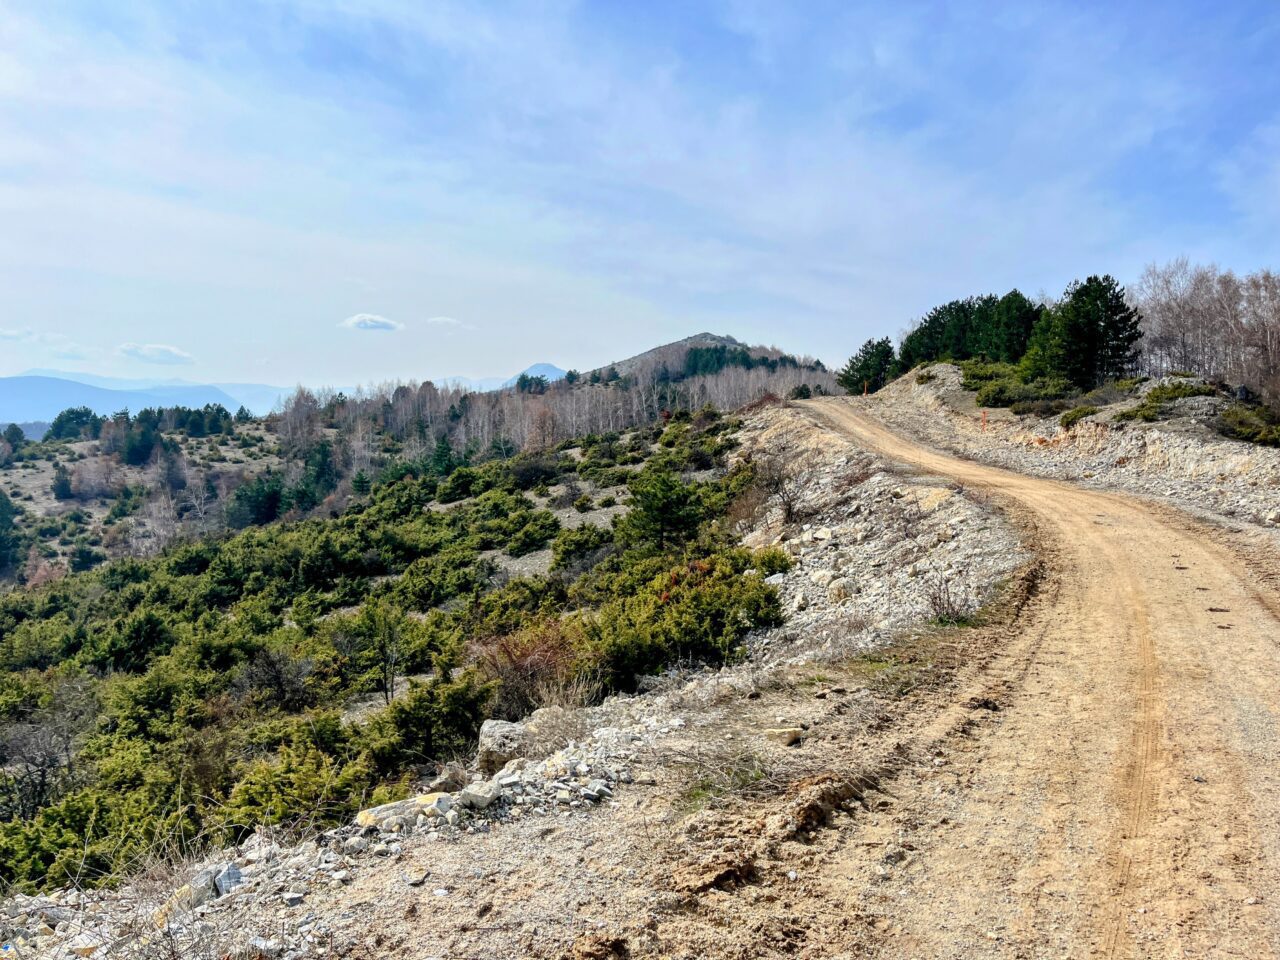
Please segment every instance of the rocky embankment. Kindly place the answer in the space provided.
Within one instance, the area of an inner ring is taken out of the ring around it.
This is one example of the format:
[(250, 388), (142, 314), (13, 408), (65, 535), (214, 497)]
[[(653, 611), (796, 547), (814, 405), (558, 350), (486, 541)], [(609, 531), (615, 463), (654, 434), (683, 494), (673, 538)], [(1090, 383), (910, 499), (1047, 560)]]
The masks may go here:
[[(1026, 559), (1013, 529), (985, 503), (937, 481), (905, 474), (840, 440), (787, 405), (753, 413), (741, 431), (740, 455), (773, 477), (770, 488), (736, 514), (743, 540), (752, 547), (777, 545), (794, 557), (793, 569), (770, 578), (788, 615), (784, 626), (750, 636), (740, 661), (719, 670), (692, 665), (646, 681), (641, 692), (582, 709), (544, 708), (520, 724), (488, 722), (470, 764), (448, 766), (410, 798), (362, 811), (353, 823), (300, 838), (259, 830), (247, 842), (197, 863), (159, 864), (119, 889), (11, 897), (0, 904), (0, 957), (176, 958), (435, 957), (580, 956), (692, 956), (677, 933), (689, 889), (671, 870), (687, 841), (682, 826), (711, 800), (747, 781), (777, 783), (778, 803), (790, 780), (824, 765), (824, 753), (867, 691), (835, 683), (823, 671), (874, 651), (900, 632), (932, 620), (958, 620), (973, 612)], [(794, 881), (794, 870), (772, 878), (762, 866), (755, 881), (762, 892)]]
[(1211, 428), (1225, 402), (1215, 397), (1190, 397), (1170, 402), (1161, 420), (1151, 423), (1116, 419), (1116, 414), (1139, 403), (1145, 392), (1167, 381), (1150, 381), (1138, 389), (1139, 396), (1106, 406), (1069, 429), (1061, 428), (1057, 418), (1013, 417), (1005, 411), (993, 411), (984, 427), (970, 393), (962, 389), (960, 369), (945, 363), (928, 367), (929, 379), (911, 372), (865, 401), (875, 416), (905, 435), (917, 437), (929, 445), (984, 462), (1027, 473), (1172, 500), (1195, 511), (1280, 528), (1280, 450), (1223, 438)]

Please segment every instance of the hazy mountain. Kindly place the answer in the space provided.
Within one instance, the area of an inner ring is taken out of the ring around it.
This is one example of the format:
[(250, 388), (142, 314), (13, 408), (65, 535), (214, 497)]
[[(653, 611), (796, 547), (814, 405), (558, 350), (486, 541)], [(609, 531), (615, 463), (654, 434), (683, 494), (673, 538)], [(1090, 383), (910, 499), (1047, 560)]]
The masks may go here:
[[(200, 407), (208, 403), (220, 403), (233, 412), (243, 405), (255, 414), (264, 415), (279, 407), (293, 389), (264, 384), (234, 382), (203, 384), (172, 378), (123, 378), (48, 369), (33, 369), (15, 377), (0, 377), (0, 422), (48, 421), (68, 407), (87, 406), (102, 416), (127, 408), (134, 412), (145, 407), (166, 406)], [(436, 382), (455, 386), (477, 392), (488, 392), (513, 386), (521, 374), (508, 377), (469, 378), (453, 376)], [(562, 380), (566, 371), (550, 363), (537, 363), (520, 372), (525, 375), (546, 377), (550, 381)]]
[(564, 378), (566, 371), (550, 363), (537, 363), (502, 383), (502, 387), (514, 386), (520, 376), (539, 377), (544, 377), (550, 382), (554, 382)]
[(456, 386), (477, 392), (488, 392), (514, 386), (521, 375), (546, 377), (551, 383), (564, 378), (566, 371), (550, 363), (537, 363), (508, 378), (496, 377), (479, 378), (449, 377), (435, 382), (439, 385)]
[[(18, 427), (22, 430), (24, 435), (28, 440), (37, 441), (41, 440), (50, 428), (50, 423), (41, 421), (18, 423)], [(0, 420), (0, 432), (10, 425), (9, 421)]]
[[(287, 396), (292, 392), (292, 388), (256, 383), (224, 382), (204, 384), (177, 378), (125, 378), (101, 376), (89, 373), (43, 369), (31, 369), (20, 376), (53, 378), (113, 390), (153, 392), (166, 391), (157, 395), (163, 397), (172, 396), (166, 392), (174, 389), (213, 388), (230, 398), (230, 403), (221, 400), (233, 413), (241, 404), (255, 414), (262, 415), (269, 413)], [(179, 400), (160, 400), (167, 405), (193, 405)]]
[(214, 386), (159, 386), (148, 389), (112, 389), (76, 381), (44, 376), (0, 377), (0, 422), (50, 421), (61, 411), (71, 407), (87, 406), (100, 415), (108, 415), (126, 408), (133, 412), (148, 407), (181, 405), (191, 407), (200, 407), (212, 403), (221, 404), (233, 412), (239, 404), (231, 395)]

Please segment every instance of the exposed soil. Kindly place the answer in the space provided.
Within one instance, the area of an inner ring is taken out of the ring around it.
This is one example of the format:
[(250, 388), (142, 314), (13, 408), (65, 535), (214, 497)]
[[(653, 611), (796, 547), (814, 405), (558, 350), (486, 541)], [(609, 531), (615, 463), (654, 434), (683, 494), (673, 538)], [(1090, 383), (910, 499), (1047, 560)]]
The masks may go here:
[[(1251, 567), (1214, 530), (1174, 512), (1131, 499), (954, 459), (900, 439), (846, 400), (806, 403), (809, 413), (864, 448), (987, 491), (1033, 514), (1047, 566), (1040, 600), (1029, 608), (1000, 665), (1000, 708), (979, 736), (950, 738), (939, 766), (911, 771), (896, 784), (892, 815), (855, 820), (825, 838), (812, 896), (844, 903), (846, 914), (868, 920), (878, 935), (847, 942), (847, 949), (887, 957), (1274, 957), (1280, 942), (1274, 893), (1280, 844), (1280, 697), (1276, 683), (1276, 648), (1280, 633), (1280, 599), (1259, 577), (1276, 571)], [(890, 841), (908, 852), (884, 880), (869, 871), (867, 851)]]

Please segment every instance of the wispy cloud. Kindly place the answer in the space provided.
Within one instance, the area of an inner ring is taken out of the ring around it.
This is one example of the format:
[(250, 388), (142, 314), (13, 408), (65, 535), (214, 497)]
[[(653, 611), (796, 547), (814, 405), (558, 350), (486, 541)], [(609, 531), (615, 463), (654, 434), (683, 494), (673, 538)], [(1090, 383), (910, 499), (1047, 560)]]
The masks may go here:
[(0, 340), (25, 344), (35, 348), (41, 354), (64, 360), (80, 360), (86, 358), (89, 351), (83, 346), (65, 335), (53, 332), (37, 331), (30, 328), (0, 328)]
[(339, 326), (348, 329), (367, 331), (397, 331), (403, 328), (403, 324), (375, 314), (361, 313), (349, 317), (340, 322)]
[(118, 352), (123, 356), (149, 364), (164, 365), (186, 365), (194, 363), (194, 357), (188, 353), (174, 346), (165, 344), (151, 344), (125, 343), (118, 346)]

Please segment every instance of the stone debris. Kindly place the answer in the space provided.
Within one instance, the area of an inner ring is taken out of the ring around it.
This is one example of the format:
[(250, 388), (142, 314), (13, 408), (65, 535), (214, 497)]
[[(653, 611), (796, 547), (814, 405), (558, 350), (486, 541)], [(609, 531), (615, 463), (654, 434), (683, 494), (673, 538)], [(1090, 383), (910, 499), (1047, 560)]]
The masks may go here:
[[(242, 844), (184, 869), (167, 889), (60, 893), (0, 901), (0, 942), (14, 957), (96, 957), (129, 960), (158, 956), (299, 960), (372, 949), (365, 912), (340, 907), (342, 891), (372, 875), (388, 896), (417, 884), (444, 903), (472, 903), (479, 890), (461, 877), (435, 872), (429, 844), (453, 845), (527, 821), (539, 838), (597, 810), (620, 808), (619, 792), (638, 789), (634, 804), (649, 803), (664, 791), (662, 750), (668, 742), (681, 751), (700, 741), (706, 718), (758, 696), (772, 671), (794, 664), (833, 661), (874, 648), (899, 629), (931, 616), (926, 585), (944, 581), (967, 610), (979, 606), (992, 587), (1023, 561), (1012, 530), (988, 509), (926, 478), (908, 480), (868, 456), (816, 439), (794, 462), (802, 465), (804, 482), (795, 508), (802, 522), (783, 523), (780, 509), (770, 509), (744, 541), (751, 547), (778, 546), (793, 558), (792, 569), (768, 576), (789, 615), (784, 626), (748, 635), (744, 662), (720, 667), (681, 666), (642, 682), (639, 695), (613, 697), (585, 709), (543, 708), (521, 722), (485, 721), (471, 771), (455, 763), (424, 779), (413, 796), (361, 810), (352, 821), (300, 842), (282, 843), (270, 830), (260, 829)], [(802, 429), (787, 408), (750, 418), (741, 433), (743, 452), (770, 446)], [(807, 716), (786, 716), (756, 733), (762, 751), (793, 749), (808, 737)], [(476, 884), (491, 871), (517, 869), (515, 862), (478, 867)], [(825, 687), (813, 698), (844, 695), (843, 687)], [(203, 949), (216, 940), (219, 952)]]
[[(1280, 481), (1280, 450), (1223, 438), (1212, 426), (1225, 401), (1213, 396), (1183, 398), (1167, 404), (1167, 418), (1152, 423), (1116, 421), (1113, 414), (1138, 402), (1128, 399), (1064, 431), (1057, 416), (1046, 418), (992, 416), (984, 431), (971, 411), (973, 394), (962, 390), (960, 368), (949, 364), (931, 365), (932, 380), (922, 385), (909, 375), (871, 396), (874, 414), (906, 436), (914, 435), (925, 443), (984, 462), (1030, 474), (1073, 481), (1089, 487), (1119, 489), (1142, 495), (1172, 499), (1193, 508), (1275, 529), (1280, 523), (1276, 502)], [(1139, 397), (1160, 385), (1204, 381), (1167, 377), (1149, 380), (1138, 387)]]

